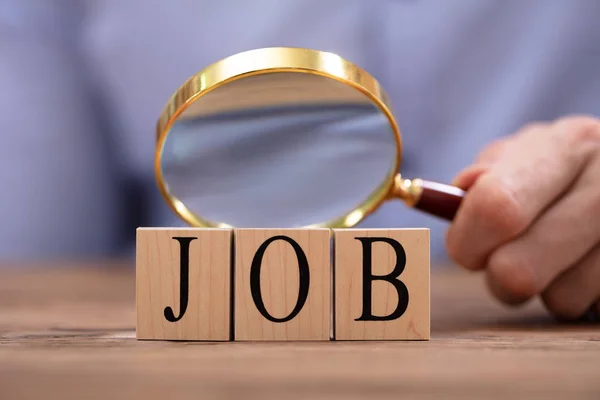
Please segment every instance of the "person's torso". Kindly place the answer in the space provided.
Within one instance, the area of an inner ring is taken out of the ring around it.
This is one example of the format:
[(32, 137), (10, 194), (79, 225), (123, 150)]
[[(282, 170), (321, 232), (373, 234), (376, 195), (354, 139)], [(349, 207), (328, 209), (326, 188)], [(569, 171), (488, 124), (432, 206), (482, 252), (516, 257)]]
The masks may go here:
[[(593, 0), (534, 0), (508, 3), (489, 0), (436, 1), (430, 0), (317, 0), (279, 1), (274, 0), (232, 1), (90, 0), (82, 43), (96, 84), (109, 102), (124, 160), (141, 177), (152, 181), (155, 124), (163, 106), (176, 88), (189, 77), (206, 66), (232, 54), (260, 47), (283, 46), (310, 48), (334, 52), (366, 69), (379, 80), (390, 96), (402, 134), (404, 147), (402, 174), (408, 177), (419, 177), (447, 182), (461, 169), (470, 163), (481, 148), (495, 138), (509, 134), (529, 121), (554, 119), (569, 113), (600, 114), (600, 2)], [(389, 202), (361, 225), (369, 227), (431, 227), (432, 251), (440, 254), (445, 224), (409, 209), (399, 202)]]

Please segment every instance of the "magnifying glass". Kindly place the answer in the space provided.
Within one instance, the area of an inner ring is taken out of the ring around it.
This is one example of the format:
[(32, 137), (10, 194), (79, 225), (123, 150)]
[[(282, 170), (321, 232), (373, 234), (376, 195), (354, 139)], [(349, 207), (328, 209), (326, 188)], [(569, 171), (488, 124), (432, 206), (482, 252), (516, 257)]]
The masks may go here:
[(159, 189), (170, 206), (185, 222), (194, 227), (283, 228), (309, 227), (348, 228), (356, 225), (386, 201), (400, 199), (409, 206), (448, 220), (453, 219), (465, 193), (456, 187), (420, 179), (405, 179), (399, 172), (402, 150), (401, 134), (386, 93), (374, 77), (356, 65), (332, 53), (308, 49), (279, 47), (256, 49), (230, 56), (207, 67), (186, 81), (168, 101), (157, 123), (155, 174)]

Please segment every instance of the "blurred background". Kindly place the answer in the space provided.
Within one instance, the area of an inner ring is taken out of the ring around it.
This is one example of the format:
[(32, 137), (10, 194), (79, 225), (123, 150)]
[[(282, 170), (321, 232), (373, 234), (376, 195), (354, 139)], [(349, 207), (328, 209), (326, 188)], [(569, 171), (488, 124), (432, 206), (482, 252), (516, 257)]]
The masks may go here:
[[(23, 262), (128, 257), (134, 255), (135, 231), (138, 226), (184, 226), (157, 191), (153, 167), (156, 122), (168, 98), (189, 77), (210, 64), (235, 53), (256, 48), (276, 46), (305, 47), (337, 53), (372, 73), (389, 93), (404, 140), (402, 175), (449, 182), (485, 145), (531, 121), (555, 119), (570, 113), (600, 115), (600, 1), (592, 0), (292, 0), (0, 0), (0, 135), (4, 139), (0, 148), (0, 261)], [(445, 259), (443, 240), (446, 223), (407, 208), (400, 202), (390, 202), (360, 225), (366, 227), (431, 227), (432, 259)]]

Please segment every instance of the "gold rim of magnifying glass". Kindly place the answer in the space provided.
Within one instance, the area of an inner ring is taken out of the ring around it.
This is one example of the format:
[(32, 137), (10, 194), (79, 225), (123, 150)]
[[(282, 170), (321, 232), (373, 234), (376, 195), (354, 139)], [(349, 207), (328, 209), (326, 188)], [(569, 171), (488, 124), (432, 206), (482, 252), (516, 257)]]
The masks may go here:
[(236, 54), (210, 65), (188, 79), (173, 95), (166, 104), (158, 120), (156, 133), (155, 176), (159, 190), (173, 211), (191, 226), (214, 228), (232, 228), (233, 226), (223, 223), (209, 221), (195, 214), (182, 202), (168, 191), (168, 186), (162, 175), (161, 162), (165, 141), (174, 122), (190, 105), (201, 97), (225, 84), (245, 77), (282, 72), (297, 72), (318, 75), (334, 79), (353, 87), (367, 96), (387, 117), (396, 140), (396, 156), (392, 167), (384, 182), (363, 202), (347, 214), (328, 221), (307, 226), (305, 227), (340, 228), (348, 228), (354, 226), (366, 216), (375, 210), (379, 204), (385, 200), (394, 187), (394, 179), (400, 166), (402, 146), (400, 131), (391, 110), (391, 105), (387, 95), (376, 79), (359, 67), (337, 55), (332, 53), (302, 48), (275, 47), (251, 50)]

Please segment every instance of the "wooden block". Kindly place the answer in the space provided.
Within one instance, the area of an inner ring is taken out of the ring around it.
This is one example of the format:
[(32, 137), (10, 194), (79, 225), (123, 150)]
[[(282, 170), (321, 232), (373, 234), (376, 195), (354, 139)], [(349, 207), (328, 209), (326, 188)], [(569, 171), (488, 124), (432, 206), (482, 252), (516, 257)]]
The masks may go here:
[(430, 238), (428, 229), (371, 229), (367, 230), (351, 229), (335, 229), (334, 234), (334, 309), (334, 334), (335, 340), (430, 340)]
[(137, 232), (136, 247), (136, 292), (137, 324), (136, 335), (138, 339), (230, 341), (231, 325), (230, 321), (231, 309), (231, 276), (232, 230), (228, 229), (164, 228), (139, 228)]
[(330, 340), (331, 292), (331, 231), (327, 229), (236, 229), (234, 233), (235, 239), (235, 340), (248, 341), (295, 341)]

